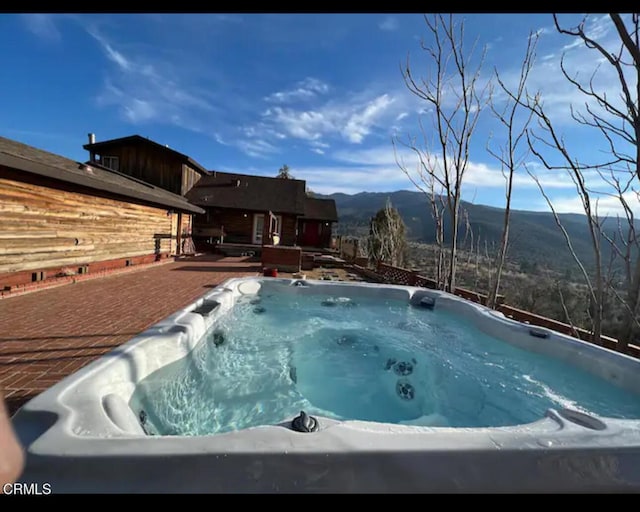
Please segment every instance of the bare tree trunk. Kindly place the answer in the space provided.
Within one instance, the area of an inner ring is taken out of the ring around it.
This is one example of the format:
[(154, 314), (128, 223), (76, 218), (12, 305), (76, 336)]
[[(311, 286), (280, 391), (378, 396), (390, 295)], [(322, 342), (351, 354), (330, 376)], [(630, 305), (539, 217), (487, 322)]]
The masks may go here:
[[(464, 45), (464, 22), (454, 23), (452, 15), (446, 16), (437, 13), (430, 19), (425, 15), (425, 21), (434, 43), (428, 48), (423, 41), (421, 46), (432, 62), (432, 76), (415, 81), (408, 58), (402, 74), (406, 87), (416, 96), (427, 103), (433, 111), (433, 142), (428, 141), (427, 132), (420, 122), (420, 127), (423, 138), (423, 147), (419, 147), (414, 138), (402, 144), (414, 153), (418, 161), (417, 171), (418, 179), (414, 178), (402, 159), (395, 158), (400, 168), (419, 189), (425, 191), (422, 185), (437, 182), (446, 195), (446, 203), (452, 226), (445, 289), (451, 292), (455, 291), (461, 190), (465, 173), (468, 166), (470, 143), (483, 106), (485, 93), (489, 87), (489, 82), (483, 89), (478, 85), (484, 54), (478, 65), (471, 73), (468, 69), (473, 53), (473, 47), (467, 56)], [(453, 107), (442, 100), (446, 94), (455, 99)]]
[(459, 218), (460, 190), (458, 189), (454, 197), (454, 202), (451, 211), (452, 232), (451, 241), (451, 248), (449, 256), (449, 268), (446, 291), (454, 293), (456, 285), (457, 251), (457, 245)]
[[(587, 214), (587, 221), (596, 263), (596, 285), (595, 289), (587, 271), (573, 247), (570, 236), (564, 227), (551, 200), (544, 190), (538, 178), (534, 174), (529, 173), (534, 180), (552, 212), (554, 219), (564, 238), (571, 256), (579, 267), (589, 292), (590, 299), (594, 305), (595, 315), (591, 315), (592, 342), (600, 344), (601, 333), (603, 288), (602, 284), (600, 240), (601, 225), (598, 221), (597, 211), (592, 216), (590, 197), (584, 185), (584, 178), (580, 170), (571, 161), (570, 165), (574, 165), (572, 175), (575, 179), (577, 190)], [(558, 150), (565, 155), (568, 155), (563, 144), (558, 138), (548, 118), (539, 105), (535, 111), (536, 115), (540, 116), (555, 143)], [(535, 150), (532, 142), (527, 135), (529, 145), (533, 153), (549, 168), (549, 164), (542, 155)]]
[(478, 234), (475, 251), (474, 280), (474, 289), (477, 290), (479, 278), (480, 268), (480, 262), (481, 258), (480, 249), (481, 236)]
[[(444, 272), (443, 266), (444, 250), (444, 230), (442, 214), (443, 215), (444, 206), (441, 194), (436, 194), (435, 187), (435, 180), (431, 179), (429, 183), (429, 197), (431, 208), (432, 218), (434, 219), (435, 229), (436, 252), (434, 256), (436, 280), (438, 288), (442, 287)], [(439, 201), (441, 206), (437, 205)]]
[(557, 290), (559, 294), (560, 299), (563, 312), (565, 316), (565, 321), (569, 323), (572, 331), (572, 335), (580, 340), (580, 335), (573, 322), (570, 315), (564, 299), (564, 296), (560, 287), (559, 283), (556, 283)]
[(506, 257), (507, 249), (509, 241), (509, 232), (511, 200), (513, 181), (513, 170), (510, 169), (507, 187), (507, 196), (504, 215), (503, 228), (498, 254), (495, 274), (491, 288), (488, 295), (487, 304), (488, 307), (495, 309), (497, 304), (497, 299), (499, 292), (501, 279)]
[(437, 234), (438, 256), (438, 285), (441, 290), (444, 286), (445, 272), (444, 258), (445, 254), (444, 249), (444, 228), (443, 215), (445, 206), (443, 200), (442, 195), (439, 195), (440, 204), (437, 223)]
[[(500, 77), (497, 70), (494, 70), (497, 82), (503, 91), (507, 94), (509, 101), (502, 112), (498, 111), (493, 101), (490, 102), (491, 109), (495, 116), (506, 130), (507, 134), (507, 143), (499, 155), (488, 148), (489, 152), (501, 162), (501, 168), (506, 180), (506, 200), (502, 234), (495, 266), (495, 274), (488, 294), (487, 305), (492, 308), (496, 307), (500, 284), (509, 242), (509, 232), (514, 172), (523, 165), (525, 159), (528, 155), (527, 150), (521, 155), (517, 155), (520, 144), (532, 118), (532, 110), (520, 126), (516, 126), (516, 115), (522, 104), (523, 97), (526, 93), (526, 83), (535, 59), (535, 50), (538, 37), (537, 33), (530, 33), (527, 47), (520, 71), (518, 87), (513, 94), (509, 91)], [(533, 101), (537, 103), (537, 94)]]
[(602, 264), (600, 247), (598, 243), (598, 247), (596, 250), (596, 297), (595, 302), (593, 305), (595, 310), (595, 318), (592, 319), (593, 323), (592, 343), (601, 344), (604, 294), (604, 286), (602, 274)]
[[(625, 197), (631, 186), (631, 182), (635, 180), (635, 175), (623, 183), (613, 170), (608, 178), (598, 169), (599, 176), (617, 192), (610, 195), (617, 198), (621, 204), (627, 221), (626, 225), (627, 231), (625, 235), (619, 215), (617, 219), (617, 230), (611, 238), (603, 231), (602, 235), (609, 244), (611, 249), (611, 258), (609, 264), (605, 288), (611, 292), (620, 305), (625, 311), (624, 324), (618, 335), (618, 341), (622, 350), (633, 340), (636, 329), (640, 327), (638, 316), (640, 305), (640, 260), (636, 256), (640, 251), (640, 241), (637, 236), (635, 226), (635, 217), (631, 206)], [(614, 257), (618, 257), (622, 260), (625, 274), (625, 280), (627, 284), (625, 298), (616, 291), (617, 283), (612, 277), (612, 266)]]
[(474, 242), (474, 232), (469, 220), (468, 211), (465, 209), (463, 212), (463, 219), (465, 223), (465, 241), (468, 235), (470, 241), (468, 250), (467, 261), (467, 265), (471, 265), (471, 260), (474, 250), (475, 245)]

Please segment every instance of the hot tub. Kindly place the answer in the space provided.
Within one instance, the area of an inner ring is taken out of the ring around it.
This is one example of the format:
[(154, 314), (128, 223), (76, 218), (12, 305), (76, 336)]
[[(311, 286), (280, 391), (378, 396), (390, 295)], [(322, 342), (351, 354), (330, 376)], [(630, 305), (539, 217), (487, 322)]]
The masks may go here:
[(22, 483), (49, 483), (54, 492), (640, 492), (640, 361), (557, 333), (512, 321), (499, 313), (444, 292), (402, 286), (251, 277), (230, 280), (28, 402), (12, 419), (28, 454)]

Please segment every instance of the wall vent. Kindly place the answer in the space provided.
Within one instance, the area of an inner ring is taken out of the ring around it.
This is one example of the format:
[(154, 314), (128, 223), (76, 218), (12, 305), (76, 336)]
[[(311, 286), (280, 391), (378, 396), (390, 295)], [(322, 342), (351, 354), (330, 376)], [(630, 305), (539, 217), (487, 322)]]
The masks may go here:
[(42, 281), (45, 280), (46, 276), (46, 273), (41, 271), (42, 272), (33, 272), (32, 275), (31, 281), (34, 282)]

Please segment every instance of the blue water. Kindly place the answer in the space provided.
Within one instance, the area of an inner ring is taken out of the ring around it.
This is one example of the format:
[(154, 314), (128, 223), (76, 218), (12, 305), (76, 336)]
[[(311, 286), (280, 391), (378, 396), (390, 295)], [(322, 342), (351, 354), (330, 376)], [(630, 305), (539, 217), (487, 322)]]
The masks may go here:
[(409, 306), (405, 301), (358, 299), (326, 302), (327, 296), (292, 296), (270, 294), (260, 297), (244, 297), (215, 327), (189, 356), (155, 371), (139, 384), (129, 404), (145, 417), (145, 430), (156, 435), (205, 435), (283, 422), (302, 411), (332, 418), (423, 425), (462, 427), (507, 426), (539, 420), (549, 408), (570, 407), (580, 411), (616, 418), (640, 418), (640, 396), (624, 390), (566, 363), (519, 349), (476, 330), (470, 322), (439, 309), (429, 310)]

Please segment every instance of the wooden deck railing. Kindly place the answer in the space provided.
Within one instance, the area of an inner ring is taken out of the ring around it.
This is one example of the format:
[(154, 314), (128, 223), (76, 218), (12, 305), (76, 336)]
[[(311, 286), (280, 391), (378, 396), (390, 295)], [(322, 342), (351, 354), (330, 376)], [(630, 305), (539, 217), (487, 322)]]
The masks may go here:
[[(375, 271), (358, 265), (350, 265), (349, 268), (353, 271), (372, 281), (393, 284), (397, 284), (435, 289), (437, 288), (437, 282), (433, 279), (420, 275), (418, 271), (393, 266), (383, 263), (379, 263)], [(588, 330), (571, 326), (571, 325), (510, 306), (503, 303), (504, 297), (498, 296), (498, 306), (496, 310), (502, 313), (508, 318), (531, 325), (547, 328), (560, 333), (576, 337), (592, 343), (591, 334)], [(640, 359), (640, 346), (629, 345), (623, 350), (616, 339), (608, 336), (601, 336), (601, 346), (624, 353)], [(454, 294), (468, 300), (485, 305), (487, 301), (487, 295), (463, 288), (457, 287)]]

